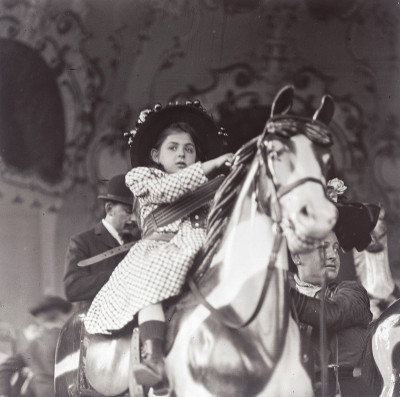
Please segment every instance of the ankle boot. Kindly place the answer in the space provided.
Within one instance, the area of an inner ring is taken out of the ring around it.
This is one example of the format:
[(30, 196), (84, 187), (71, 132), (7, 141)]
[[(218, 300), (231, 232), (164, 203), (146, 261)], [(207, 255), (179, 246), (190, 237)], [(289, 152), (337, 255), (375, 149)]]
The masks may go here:
[(143, 343), (142, 354), (142, 362), (134, 364), (133, 369), (134, 376), (138, 384), (149, 386), (153, 386), (153, 390), (162, 391), (163, 389), (168, 390), (168, 382), (166, 376), (164, 367), (163, 346), (163, 341), (159, 339), (148, 339)]

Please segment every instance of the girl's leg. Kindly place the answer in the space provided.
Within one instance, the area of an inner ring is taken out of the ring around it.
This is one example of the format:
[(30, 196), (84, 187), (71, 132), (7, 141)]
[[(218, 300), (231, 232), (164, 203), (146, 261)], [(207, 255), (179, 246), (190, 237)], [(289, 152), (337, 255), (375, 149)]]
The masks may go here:
[(137, 382), (142, 385), (153, 386), (153, 390), (163, 392), (168, 389), (168, 383), (166, 379), (164, 368), (164, 357), (163, 352), (166, 328), (165, 321), (165, 317), (161, 303), (148, 306), (139, 311), (138, 318), (140, 339), (143, 347), (142, 360), (140, 364), (134, 366), (134, 375)]
[(150, 305), (140, 310), (138, 314), (138, 319), (139, 325), (145, 322), (152, 321), (158, 321), (165, 322), (165, 316), (161, 303), (157, 303), (157, 304)]

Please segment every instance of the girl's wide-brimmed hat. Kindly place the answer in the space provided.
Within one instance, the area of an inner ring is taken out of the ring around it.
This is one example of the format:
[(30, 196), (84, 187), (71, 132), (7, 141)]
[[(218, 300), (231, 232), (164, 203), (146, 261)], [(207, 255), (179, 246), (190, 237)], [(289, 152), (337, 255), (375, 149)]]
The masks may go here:
[(339, 213), (337, 222), (334, 228), (334, 231), (341, 247), (344, 251), (348, 251), (354, 248), (360, 251), (365, 250), (372, 241), (371, 234), (378, 221), (381, 208), (377, 205), (369, 203), (353, 202), (347, 200), (343, 193), (347, 188), (340, 179), (335, 178), (327, 183), (327, 195), (334, 201)]
[(136, 124), (136, 129), (126, 133), (124, 135), (129, 137), (130, 153), (132, 167), (145, 166), (150, 166), (150, 151), (154, 146), (161, 132), (168, 128), (171, 124), (181, 122), (189, 124), (195, 132), (195, 144), (199, 146), (201, 150), (200, 162), (209, 159), (214, 158), (222, 154), (223, 139), (227, 136), (223, 129), (218, 127), (212, 118), (201, 105), (199, 101), (194, 101), (188, 101), (184, 104), (169, 104), (163, 107), (159, 104), (155, 105), (153, 109), (146, 109), (142, 111)]

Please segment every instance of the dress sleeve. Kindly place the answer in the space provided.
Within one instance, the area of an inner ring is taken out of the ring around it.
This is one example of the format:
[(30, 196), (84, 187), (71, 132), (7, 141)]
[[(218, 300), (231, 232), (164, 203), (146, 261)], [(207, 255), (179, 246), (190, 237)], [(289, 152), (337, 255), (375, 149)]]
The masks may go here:
[[(369, 299), (366, 291), (359, 283), (351, 281), (343, 281), (335, 289), (331, 297), (327, 298), (325, 302), (325, 318), (327, 328), (333, 331), (336, 331), (355, 326), (367, 327), (372, 318), (370, 307)], [(320, 315), (321, 309), (321, 300), (317, 298), (312, 298), (304, 295), (293, 289), (292, 288), (291, 295), (300, 321), (306, 324), (319, 328)]]
[(135, 197), (144, 199), (148, 202), (154, 204), (170, 203), (176, 200), (187, 192), (192, 191), (196, 189), (209, 180), (205, 175), (200, 162), (198, 162), (178, 172), (172, 174), (168, 174), (162, 171), (152, 168), (138, 167), (129, 172), (126, 176), (126, 184), (130, 189)]

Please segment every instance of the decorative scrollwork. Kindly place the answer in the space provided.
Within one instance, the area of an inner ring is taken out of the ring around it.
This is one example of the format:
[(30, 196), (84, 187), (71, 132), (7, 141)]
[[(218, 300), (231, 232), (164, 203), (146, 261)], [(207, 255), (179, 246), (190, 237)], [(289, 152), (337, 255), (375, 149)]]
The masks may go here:
[[(97, 64), (87, 56), (81, 43), (89, 37), (89, 33), (85, 30), (78, 14), (71, 10), (47, 11), (43, 3), (18, 0), (8, 0), (0, 3), (0, 43), (6, 44), (11, 51), (16, 48), (23, 52), (25, 47), (35, 57), (46, 65), (51, 72), (48, 76), (53, 78), (62, 102), (62, 111), (60, 115), (64, 121), (65, 136), (63, 140), (64, 150), (61, 176), (50, 179), (44, 178), (42, 173), (35, 167), (22, 168), (16, 164), (11, 164), (7, 158), (0, 159), (0, 182), (13, 189), (26, 189), (36, 196), (33, 200), (36, 208), (40, 202), (52, 202), (51, 197), (57, 199), (77, 183), (86, 180), (87, 176), (85, 154), (94, 134), (94, 109), (101, 99), (100, 93), (103, 86), (103, 76)], [(21, 110), (17, 110), (21, 131), (28, 131), (28, 127), (23, 123), (30, 123), (29, 117), (21, 115)], [(30, 93), (32, 102), (40, 87), (30, 92), (23, 92), (27, 99)], [(45, 124), (35, 131), (39, 140), (46, 128)], [(23, 142), (19, 142), (18, 146), (9, 145), (9, 150), (22, 150)], [(28, 132), (21, 133), (21, 137), (27, 136)], [(35, 123), (40, 122), (36, 116)]]

